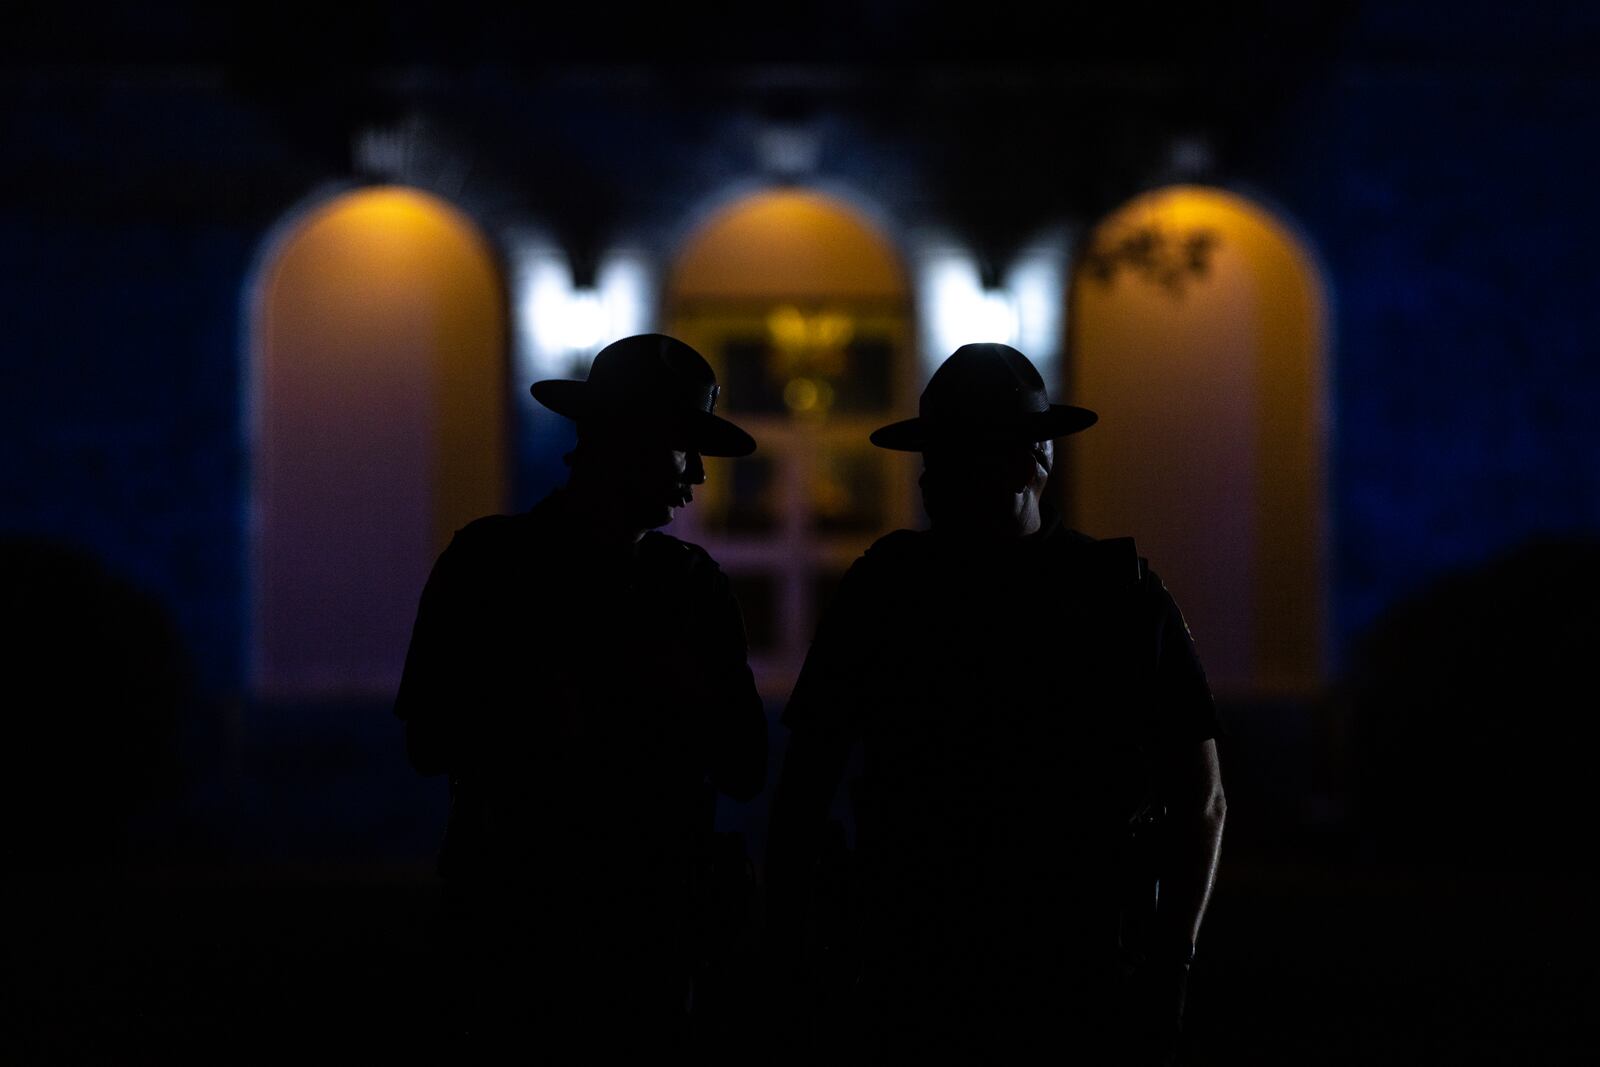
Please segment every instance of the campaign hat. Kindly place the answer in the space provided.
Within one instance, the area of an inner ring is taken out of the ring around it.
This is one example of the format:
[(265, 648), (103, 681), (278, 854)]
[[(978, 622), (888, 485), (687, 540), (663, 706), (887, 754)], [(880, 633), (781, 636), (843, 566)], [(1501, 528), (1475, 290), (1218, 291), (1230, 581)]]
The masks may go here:
[(667, 335), (651, 333), (626, 337), (609, 344), (595, 356), (586, 380), (551, 379), (535, 382), (530, 390), (535, 399), (551, 410), (577, 421), (605, 421), (655, 433), (675, 448), (717, 457), (743, 457), (755, 451), (756, 443), (748, 433), (714, 413), (721, 388), (709, 363), (690, 345)]
[(1099, 416), (1089, 409), (1050, 402), (1044, 381), (1033, 363), (1014, 347), (997, 343), (974, 343), (961, 346), (939, 366), (920, 396), (918, 416), (883, 426), (869, 436), (873, 444), (886, 449), (920, 452), (939, 445), (1046, 441), (1082, 431), (1095, 424)]

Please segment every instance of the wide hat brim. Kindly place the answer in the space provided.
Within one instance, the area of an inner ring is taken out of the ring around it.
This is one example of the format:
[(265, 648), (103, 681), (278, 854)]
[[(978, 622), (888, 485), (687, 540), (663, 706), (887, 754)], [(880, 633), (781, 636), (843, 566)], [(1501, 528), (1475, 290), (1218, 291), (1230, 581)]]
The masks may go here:
[(756, 449), (756, 442), (750, 435), (731, 422), (709, 412), (691, 409), (660, 410), (640, 407), (619, 407), (592, 403), (590, 383), (580, 380), (553, 379), (535, 382), (530, 390), (535, 399), (551, 410), (573, 420), (600, 418), (615, 419), (643, 430), (658, 432), (664, 441), (676, 448), (714, 457), (741, 457), (751, 455)]
[(892, 423), (876, 430), (870, 436), (871, 443), (882, 448), (901, 451), (923, 452), (931, 445), (948, 444), (972, 444), (1001, 441), (1037, 442), (1063, 437), (1089, 428), (1098, 421), (1098, 414), (1086, 408), (1051, 403), (1046, 410), (1019, 414), (998, 420), (962, 419), (936, 420), (921, 416)]

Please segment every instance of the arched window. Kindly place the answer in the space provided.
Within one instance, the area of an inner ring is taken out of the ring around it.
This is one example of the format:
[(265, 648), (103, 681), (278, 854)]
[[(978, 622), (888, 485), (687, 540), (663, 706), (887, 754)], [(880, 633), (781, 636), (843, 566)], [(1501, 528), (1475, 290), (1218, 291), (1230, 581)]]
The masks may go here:
[(756, 194), (726, 207), (690, 237), (670, 272), (667, 328), (705, 354), (718, 371), (726, 411), (755, 435), (760, 449), (746, 460), (708, 462), (708, 485), (679, 519), (676, 533), (706, 545), (734, 580), (747, 620), (758, 683), (769, 697), (789, 692), (820, 612), (843, 571), (879, 534), (912, 521), (914, 479), (905, 457), (875, 449), (867, 442), (870, 431), (914, 404), (914, 360), (905, 272), (888, 240), (846, 204), (811, 191), (787, 190)]
[(1322, 679), (1325, 618), (1325, 312), (1322, 286), (1310, 255), (1291, 230), (1255, 203), (1218, 189), (1180, 185), (1141, 195), (1097, 226), (1075, 271), (1070, 302), (1068, 396), (1100, 412), (1101, 424), (1067, 443), (1068, 492), (1075, 524), (1095, 536), (1133, 535), (1183, 606), (1217, 692), (1247, 697), (1311, 692)]
[(255, 694), (271, 698), (391, 693), (398, 680), (419, 593), (432, 561), (455, 529), (476, 516), (500, 510), (505, 494), (506, 353), (504, 300), (499, 274), (486, 242), (467, 217), (434, 196), (397, 186), (347, 192), (302, 214), (267, 253), (253, 296), (252, 674)]

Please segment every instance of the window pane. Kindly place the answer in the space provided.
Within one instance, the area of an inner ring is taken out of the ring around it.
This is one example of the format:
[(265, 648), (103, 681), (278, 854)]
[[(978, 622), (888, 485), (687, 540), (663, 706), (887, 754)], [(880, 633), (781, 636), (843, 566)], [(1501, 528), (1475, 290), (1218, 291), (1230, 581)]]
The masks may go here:
[(721, 345), (727, 410), (733, 412), (769, 414), (786, 412), (783, 396), (783, 382), (771, 373), (771, 349), (767, 340), (759, 336), (735, 336), (728, 339)]
[(734, 460), (729, 466), (726, 513), (722, 516), (722, 528), (729, 532), (748, 533), (771, 532), (777, 525), (777, 505), (779, 493), (774, 477), (775, 464), (768, 458), (758, 455)]
[(892, 406), (893, 368), (893, 345), (889, 338), (869, 336), (858, 337), (847, 347), (845, 373), (831, 379), (834, 393), (834, 410), (843, 413), (876, 412), (889, 410)]
[[(741, 333), (727, 337), (720, 346), (727, 411), (751, 414), (790, 414), (808, 418), (826, 417), (829, 413), (850, 414), (888, 411), (893, 407), (894, 347), (892, 340), (880, 334), (863, 334), (835, 347), (779, 348), (771, 337)], [(836, 315), (838, 322), (849, 326), (853, 322), (848, 316)]]

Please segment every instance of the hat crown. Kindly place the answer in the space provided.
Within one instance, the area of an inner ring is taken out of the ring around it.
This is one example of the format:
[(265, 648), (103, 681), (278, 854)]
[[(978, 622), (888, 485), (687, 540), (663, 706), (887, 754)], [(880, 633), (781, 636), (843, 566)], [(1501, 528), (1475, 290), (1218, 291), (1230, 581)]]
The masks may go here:
[(878, 428), (869, 438), (878, 447), (909, 451), (926, 451), (931, 447), (985, 443), (1045, 441), (1082, 431), (1097, 422), (1097, 414), (1085, 408), (1050, 403), (1044, 380), (1034, 365), (1018, 350), (1000, 343), (977, 343), (960, 346), (934, 373), (920, 397), (918, 417)]
[(534, 382), (529, 390), (537, 401), (558, 414), (579, 421), (589, 420), (645, 428), (676, 448), (716, 456), (743, 456), (755, 451), (755, 441), (738, 426), (713, 414), (720, 390), (711, 367), (690, 345), (663, 334), (641, 334), (615, 341), (596, 354), (586, 381), (551, 379)]
[(938, 424), (979, 424), (1000, 422), (1047, 411), (1050, 407), (1046, 386), (1036, 367), (1022, 353), (1007, 345), (996, 343), (972, 343), (960, 347), (938, 368), (923, 391), (919, 403), (919, 413), (922, 418)]
[(713, 369), (697, 351), (682, 341), (663, 334), (642, 334), (620, 339), (605, 347), (594, 357), (586, 383), (595, 411), (653, 409), (687, 406), (706, 412), (713, 411), (719, 390)]

